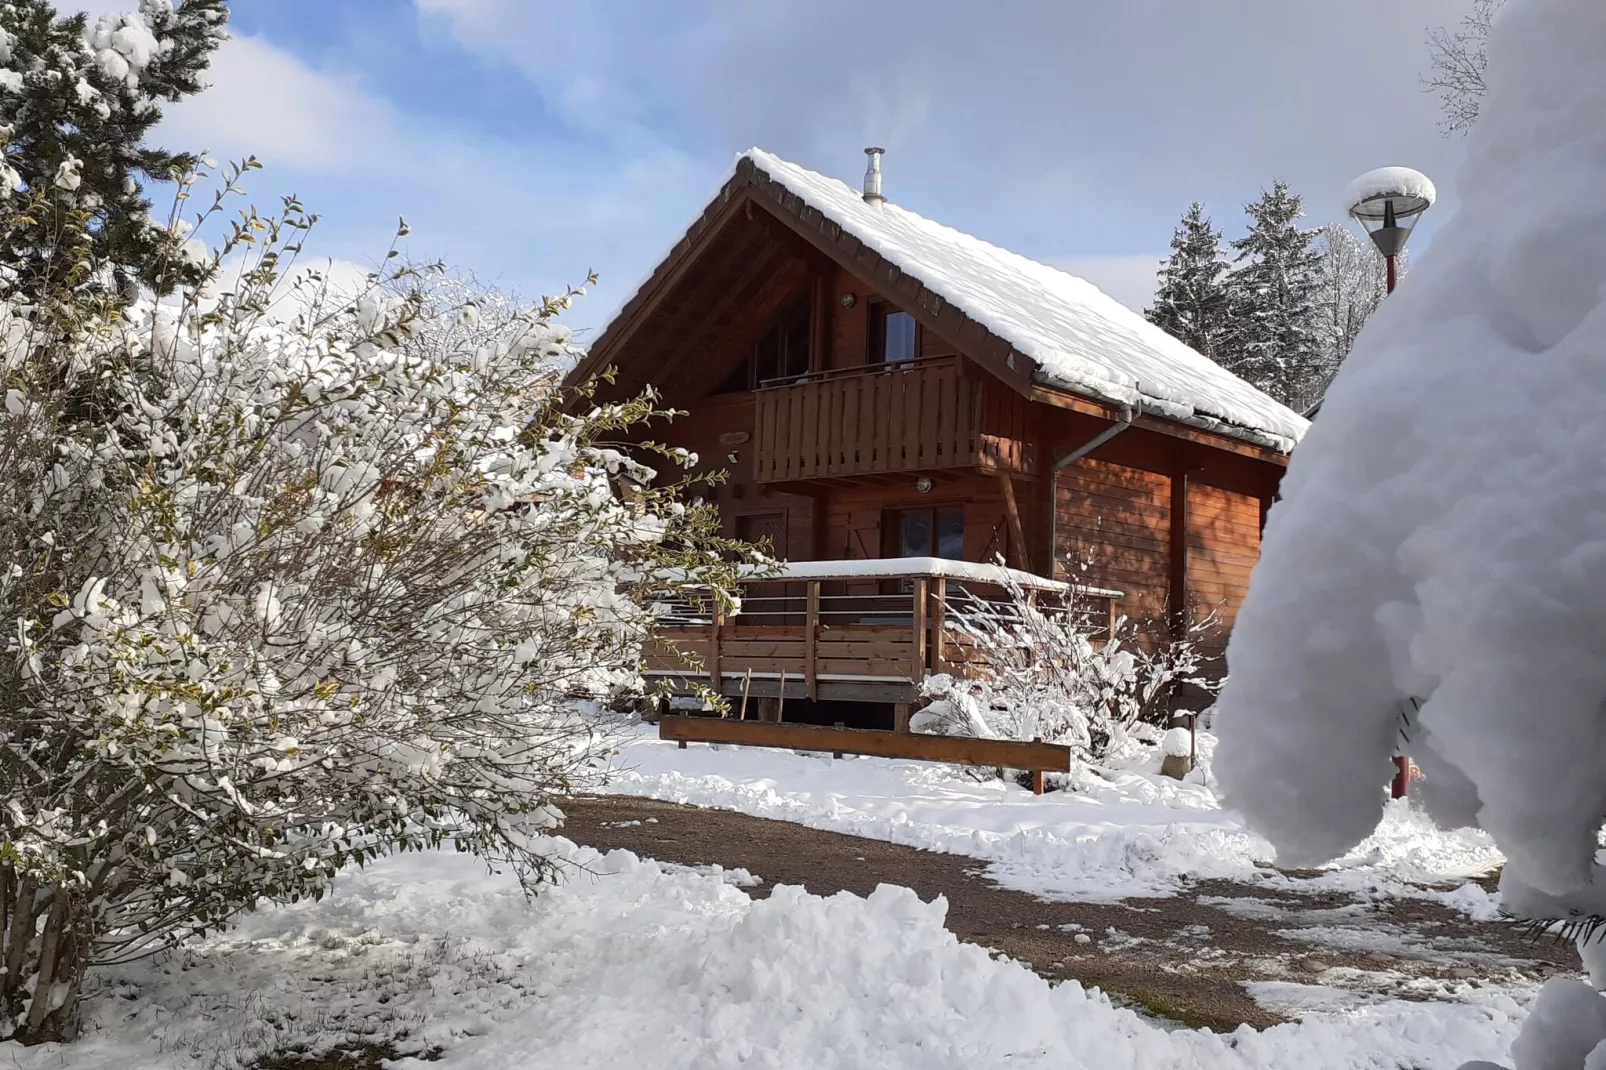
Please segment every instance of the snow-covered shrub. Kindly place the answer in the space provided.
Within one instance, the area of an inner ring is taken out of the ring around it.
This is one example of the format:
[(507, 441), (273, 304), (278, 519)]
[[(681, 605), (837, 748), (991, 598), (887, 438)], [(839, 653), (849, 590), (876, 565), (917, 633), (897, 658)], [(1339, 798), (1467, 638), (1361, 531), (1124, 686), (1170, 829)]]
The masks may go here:
[(1003, 574), (1000, 599), (974, 597), (955, 584), (947, 600), (946, 620), (989, 666), (985, 676), (960, 681), (946, 674), (926, 678), (921, 687), (928, 704), (911, 719), (912, 731), (1015, 740), (1039, 739), (1069, 745), (1082, 761), (1098, 762), (1121, 744), (1135, 723), (1164, 721), (1165, 703), (1176, 686), (1187, 682), (1213, 692), (1215, 685), (1205, 677), (1199, 639), (1215, 626), (1213, 619), (1198, 623), (1182, 641), (1136, 643), (1136, 629), (1121, 620), (1112, 635), (1105, 635), (1103, 604), (1072, 587), (1062, 595), (1025, 590), (1008, 572)]
[[(1217, 771), (1225, 801), (1272, 841), (1283, 865), (1312, 865), (1342, 854), (1371, 833), (1380, 820), (1403, 708), (1410, 709), (1408, 751), (1423, 770), (1426, 811), (1441, 824), (1480, 825), (1508, 858), (1501, 879), (1502, 907), (1522, 917), (1573, 923), (1572, 933), (1599, 940), (1606, 911), (1606, 870), (1597, 861), (1606, 803), (1606, 624), (1606, 454), (1597, 446), (1606, 430), (1606, 126), (1606, 6), (1595, 0), (1510, 0), (1494, 22), (1489, 42), (1488, 90), (1456, 185), (1461, 204), (1412, 274), (1365, 327), (1307, 439), (1296, 450), (1266, 528), (1262, 556), (1228, 651), (1231, 676), (1219, 702)], [(1526, 1043), (1513, 1052), (1520, 1067), (1584, 1066), (1581, 1046), (1548, 1058)], [(1564, 1018), (1605, 1020), (1599, 1001), (1569, 997), (1552, 1007)]]
[[(201, 293), (111, 316), (62, 294), (49, 317), (21, 304), (0, 305), (0, 603), (7, 645), (0, 663), (0, 922), (0, 1036), (35, 1041), (70, 1035), (86, 969), (129, 959), (223, 924), (258, 901), (320, 897), (338, 868), (388, 852), (448, 843), (510, 866), (531, 887), (551, 872), (543, 833), (560, 818), (548, 802), (584, 775), (604, 742), (576, 696), (599, 695), (636, 672), (652, 596), (688, 576), (727, 599), (734, 569), (708, 510), (681, 502), (682, 481), (656, 476), (607, 440), (656, 414), (651, 397), (610, 405), (559, 387), (575, 348), (556, 318), (573, 294), (515, 313), (484, 318), (467, 299), (445, 308), (396, 268), (343, 298), (309, 275), (295, 301), (285, 301), (282, 271), (311, 222), (290, 202), (277, 220), (246, 214), (214, 265), (244, 263)], [(695, 459), (665, 451), (668, 469)]]

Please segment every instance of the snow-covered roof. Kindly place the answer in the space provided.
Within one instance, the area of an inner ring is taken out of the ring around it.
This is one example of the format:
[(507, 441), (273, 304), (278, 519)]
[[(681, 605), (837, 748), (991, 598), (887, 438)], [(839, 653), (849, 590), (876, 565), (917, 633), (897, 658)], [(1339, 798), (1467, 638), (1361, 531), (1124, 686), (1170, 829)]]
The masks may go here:
[(740, 156), (843, 229), (1036, 363), (1039, 383), (1289, 452), (1310, 425), (1300, 415), (1152, 324), (1087, 281), (920, 216), (889, 202), (870, 205), (855, 188), (754, 148)]

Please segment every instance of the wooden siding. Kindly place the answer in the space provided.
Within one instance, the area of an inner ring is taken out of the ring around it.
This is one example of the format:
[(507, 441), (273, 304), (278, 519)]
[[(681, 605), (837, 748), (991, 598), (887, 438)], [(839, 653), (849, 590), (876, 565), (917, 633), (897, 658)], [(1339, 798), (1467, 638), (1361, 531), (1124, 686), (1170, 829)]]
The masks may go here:
[(965, 516), (965, 560), (987, 563), (1007, 551), (1008, 528), (997, 478), (965, 474), (939, 478), (931, 492), (923, 495), (916, 490), (913, 479), (889, 485), (834, 489), (820, 499), (823, 509), (823, 544), (819, 559), (849, 560), (881, 557), (891, 552), (886, 544), (882, 525), (889, 512), (900, 509), (962, 506)]
[(1068, 578), (1063, 570), (1067, 559), (1089, 563), (1084, 581), (1126, 592), (1119, 609), (1133, 621), (1160, 620), (1168, 610), (1170, 479), (1165, 475), (1087, 458), (1059, 472), (1055, 488), (1055, 544), (1056, 578)]
[(1191, 612), (1197, 617), (1214, 611), (1229, 628), (1235, 619), (1237, 610), (1248, 590), (1250, 574), (1259, 554), (1260, 502), (1258, 498), (1191, 481), (1189, 488), (1188, 517), (1188, 568), (1187, 585)]

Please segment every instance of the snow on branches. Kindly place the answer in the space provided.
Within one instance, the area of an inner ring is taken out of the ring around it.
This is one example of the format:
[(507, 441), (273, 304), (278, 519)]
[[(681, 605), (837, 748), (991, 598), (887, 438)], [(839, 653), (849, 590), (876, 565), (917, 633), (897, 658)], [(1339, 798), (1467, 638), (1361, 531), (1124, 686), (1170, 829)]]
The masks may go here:
[[(602, 695), (633, 678), (659, 577), (694, 575), (716, 593), (731, 590), (731, 571), (709, 510), (682, 502), (683, 480), (658, 475), (607, 440), (658, 414), (650, 396), (608, 405), (559, 385), (575, 347), (556, 317), (568, 296), (522, 312), (463, 301), (448, 309), (412, 268), (395, 269), (346, 299), (304, 275), (288, 303), (278, 248), (307, 224), (292, 205), (288, 219), (247, 223), (252, 259), (227, 286), (64, 327), (19, 305), (0, 306), (0, 535), (6, 554), (0, 597), (7, 647), (0, 665), (0, 763), (8, 790), (0, 816), (0, 1035), (35, 1040), (69, 1035), (85, 968), (128, 959), (222, 924), (263, 897), (282, 902), (321, 895), (339, 867), (387, 852), (447, 843), (511, 865), (531, 886), (550, 872), (543, 835), (560, 817), (548, 801), (584, 778), (605, 740), (575, 698)], [(695, 459), (665, 452), (665, 470)]]
[(1216, 626), (1213, 616), (1202, 620), (1179, 641), (1143, 641), (1123, 618), (1111, 630), (1106, 601), (1089, 591), (1071, 586), (1064, 591), (1028, 591), (1006, 574), (998, 598), (951, 583), (945, 609), (945, 621), (989, 664), (990, 676), (973, 681), (958, 681), (946, 674), (926, 678), (921, 691), (931, 702), (911, 719), (911, 730), (943, 734), (1019, 740), (1040, 739), (1069, 746), (1080, 761), (1098, 764), (1122, 745), (1134, 724), (1158, 721), (1177, 685), (1194, 685), (1211, 694), (1216, 685), (1205, 677), (1205, 659), (1197, 641)]

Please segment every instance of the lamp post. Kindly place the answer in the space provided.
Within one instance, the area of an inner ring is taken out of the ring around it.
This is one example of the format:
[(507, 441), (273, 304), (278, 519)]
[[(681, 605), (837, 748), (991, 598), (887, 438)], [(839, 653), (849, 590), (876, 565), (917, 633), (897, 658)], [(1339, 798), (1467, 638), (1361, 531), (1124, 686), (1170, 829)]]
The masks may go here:
[(1385, 167), (1364, 174), (1351, 183), (1347, 196), (1349, 216), (1361, 224), (1385, 259), (1387, 266), (1387, 292), (1393, 293), (1397, 280), (1397, 258), (1404, 250), (1409, 237), (1417, 222), (1436, 199), (1436, 191), (1432, 182), (1420, 172), (1405, 167)]
[[(1385, 259), (1387, 268), (1386, 283), (1388, 293), (1392, 295), (1397, 283), (1397, 258), (1403, 252), (1413, 228), (1437, 197), (1433, 182), (1420, 172), (1405, 167), (1386, 167), (1365, 173), (1351, 183), (1347, 194), (1348, 214), (1362, 226)], [(1410, 759), (1398, 754), (1395, 758), (1396, 771), (1391, 788), (1391, 797), (1398, 799), (1406, 796), (1409, 789)]]

